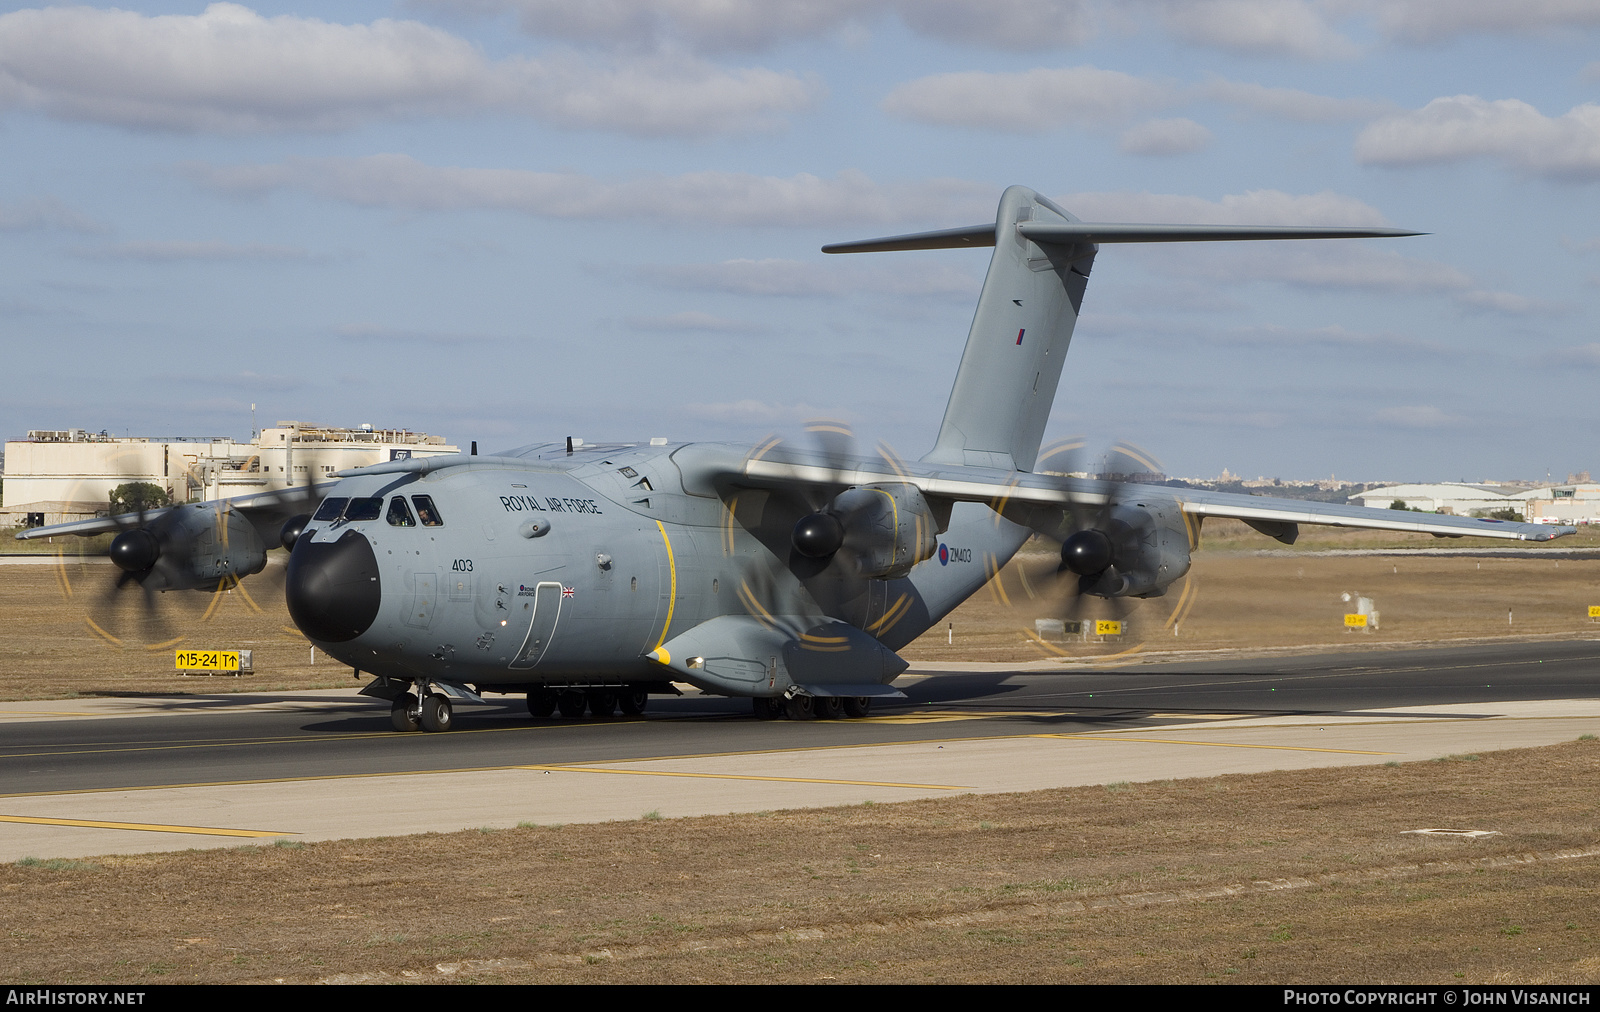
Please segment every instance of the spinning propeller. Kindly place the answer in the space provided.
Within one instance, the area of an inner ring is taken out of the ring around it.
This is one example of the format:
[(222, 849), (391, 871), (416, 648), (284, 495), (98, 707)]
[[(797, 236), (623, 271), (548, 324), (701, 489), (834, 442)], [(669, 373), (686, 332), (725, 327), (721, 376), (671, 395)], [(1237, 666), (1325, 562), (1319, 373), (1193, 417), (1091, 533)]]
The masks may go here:
[[(284, 566), (267, 566), (267, 550), (278, 546), (278, 531), (260, 532), (252, 521), (225, 501), (152, 507), (142, 502), (136, 511), (111, 517), (117, 529), (107, 554), (117, 571), (98, 594), (86, 595), (85, 625), (100, 638), (115, 646), (138, 645), (153, 651), (179, 645), (194, 625), (213, 619), (234, 590), (245, 607), (258, 614), (264, 610), (240, 580), (265, 570), (269, 575), (251, 585), (267, 601), (282, 593)], [(306, 480), (293, 482), (280, 503), (282, 513), (304, 508), (314, 500), (308, 468)], [(60, 585), (65, 598), (79, 597), (66, 566), (68, 556), (64, 549), (58, 553)], [(298, 516), (283, 527), (297, 535), (305, 522)], [(166, 592), (188, 590), (207, 592), (203, 601), (198, 595)]]
[[(1059, 442), (1042, 453), (1035, 470), (1094, 481), (1050, 526), (1035, 527), (1042, 532), (990, 581), (993, 598), (1026, 620), (1021, 632), (1040, 650), (1054, 655), (1133, 653), (1159, 631), (1175, 629), (1194, 603), (1195, 581), (1187, 578), (1161, 626), (1153, 615), (1148, 599), (1167, 595), (1167, 588), (1188, 569), (1188, 552), (1197, 542), (1198, 526), (1170, 504), (1147, 501), (1146, 492), (1133, 486), (1153, 480), (1162, 468), (1150, 455), (1129, 444), (1119, 443), (1099, 461), (1091, 463), (1084, 453), (1085, 441), (1080, 438)], [(1059, 620), (1063, 626), (1058, 631), (1042, 620)], [(1064, 646), (1079, 636), (1083, 645)]]

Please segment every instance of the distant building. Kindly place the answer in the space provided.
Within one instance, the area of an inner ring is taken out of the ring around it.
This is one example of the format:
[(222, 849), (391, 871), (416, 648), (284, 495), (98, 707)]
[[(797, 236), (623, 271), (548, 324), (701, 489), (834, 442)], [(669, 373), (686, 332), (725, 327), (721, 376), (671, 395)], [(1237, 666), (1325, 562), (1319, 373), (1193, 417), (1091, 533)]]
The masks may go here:
[(1376, 508), (1389, 508), (1397, 499), (1410, 509), (1470, 516), (1475, 510), (1488, 512), (1507, 509), (1523, 512), (1526, 503), (1516, 495), (1524, 489), (1496, 485), (1448, 482), (1444, 483), (1391, 485), (1367, 490), (1349, 497), (1349, 502)]
[(227, 437), (119, 437), (80, 430), (31, 430), (26, 440), (6, 441), (0, 526), (35, 526), (91, 518), (108, 512), (110, 490), (127, 482), (149, 482), (162, 488), (177, 502), (228, 498), (329, 479), (334, 472), (402, 457), (460, 452), (441, 437), (408, 430), (324, 427), (284, 420), (249, 442), (237, 443)]
[(1600, 523), (1600, 484), (1584, 483), (1529, 488), (1521, 485), (1437, 483), (1383, 486), (1351, 496), (1349, 501), (1377, 508), (1388, 508), (1398, 499), (1408, 508), (1462, 515), (1511, 509), (1530, 522), (1573, 524)]
[(1575, 483), (1559, 486), (1548, 486), (1526, 490), (1516, 496), (1524, 502), (1524, 518), (1531, 522), (1561, 524), (1579, 524), (1600, 523), (1600, 486), (1592, 483)]

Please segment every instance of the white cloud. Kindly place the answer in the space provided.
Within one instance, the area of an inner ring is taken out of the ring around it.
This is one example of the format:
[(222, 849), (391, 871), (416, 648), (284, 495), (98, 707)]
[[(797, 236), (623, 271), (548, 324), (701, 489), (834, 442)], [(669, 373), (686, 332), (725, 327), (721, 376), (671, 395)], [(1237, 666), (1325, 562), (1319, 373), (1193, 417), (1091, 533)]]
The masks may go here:
[(1527, 103), (1513, 99), (1489, 101), (1474, 95), (1435, 98), (1422, 109), (1380, 119), (1364, 129), (1355, 142), (1355, 155), (1362, 163), (1399, 166), (1446, 162), (1481, 157), (1496, 159), (1524, 171), (1559, 179), (1586, 181), (1600, 179), (1600, 104), (1583, 104), (1558, 117), (1547, 117)]
[(1247, 247), (1218, 252), (1209, 256), (1172, 256), (1177, 273), (1192, 277), (1206, 277), (1218, 281), (1267, 280), (1316, 289), (1351, 289), (1402, 294), (1453, 294), (1473, 290), (1474, 282), (1469, 275), (1450, 265), (1409, 257), (1362, 243), (1332, 240), (1324, 242), (1251, 243)]
[(584, 174), (431, 166), (401, 153), (354, 158), (296, 159), (274, 164), (229, 166), (188, 165), (182, 170), (201, 186), (238, 195), (258, 195), (281, 189), (301, 190), (355, 205), (413, 211), (510, 210), (552, 218), (686, 222), (717, 225), (867, 226), (873, 224), (978, 220), (991, 215), (997, 195), (990, 185), (947, 179), (883, 185), (852, 169), (827, 178), (804, 174), (783, 178), (712, 170), (673, 176), (648, 175), (617, 182), (603, 181)]
[(171, 241), (134, 241), (80, 249), (75, 252), (82, 256), (100, 259), (120, 259), (159, 262), (186, 261), (276, 260), (304, 260), (312, 258), (310, 253), (298, 247), (253, 243), (230, 243), (219, 241), (191, 240)]
[(913, 31), (961, 45), (982, 45), (1003, 50), (1028, 51), (1051, 49), (1082, 44), (1093, 34), (1086, 3), (1076, 0), (896, 0), (892, 7)]
[(1250, 55), (1282, 56), (1317, 59), (1352, 57), (1358, 53), (1354, 44), (1331, 27), (1316, 5), (1303, 0), (1158, 0), (1167, 28), (1189, 43)]
[(1429, 43), (1465, 34), (1480, 32), (1494, 34), (1544, 32), (1556, 29), (1600, 26), (1600, 5), (1591, 0), (1409, 0), (1383, 0), (1376, 6), (1380, 26), (1387, 36), (1409, 42)]
[(1047, 49), (1082, 43), (1092, 32), (1084, 0), (741, 0), (519, 0), (422, 0), (422, 6), (458, 13), (515, 12), (525, 33), (587, 44), (653, 49), (676, 46), (702, 52), (754, 51), (866, 27), (884, 18), (899, 18), (912, 32), (948, 41), (1016, 51)]
[(1565, 307), (1508, 292), (1498, 291), (1476, 290), (1463, 293), (1456, 298), (1463, 306), (1474, 309), (1481, 309), (1508, 315), (1553, 315), (1563, 312)]
[(1185, 118), (1149, 120), (1124, 132), (1119, 140), (1119, 148), (1123, 153), (1147, 156), (1171, 156), (1195, 152), (1208, 147), (1214, 138), (1210, 130), (1200, 124)]
[(1418, 405), (1414, 406), (1397, 406), (1381, 408), (1374, 412), (1374, 417), (1378, 420), (1398, 427), (1424, 429), (1451, 427), (1462, 424), (1465, 420), (1457, 416), (1451, 415), (1433, 405)]
[(747, 334), (761, 332), (767, 328), (752, 322), (721, 317), (698, 311), (685, 311), (679, 313), (655, 316), (636, 316), (626, 318), (625, 322), (634, 329), (671, 332), (706, 332)]
[(17, 231), (47, 228), (54, 228), (89, 233), (105, 231), (105, 226), (73, 210), (53, 197), (35, 197), (12, 203), (0, 203), (0, 231)]
[(1300, 196), (1275, 190), (1254, 190), (1239, 194), (1231, 194), (1214, 201), (1195, 196), (1128, 191), (1112, 192), (1084, 192), (1056, 197), (1057, 202), (1084, 220), (1174, 223), (1285, 225), (1388, 225), (1383, 213), (1356, 198), (1330, 191)]
[(659, 55), (600, 65), (572, 54), (491, 61), (468, 41), (415, 21), (381, 19), (368, 24), (343, 25), (289, 15), (267, 18), (239, 5), (217, 2), (198, 15), (147, 16), (131, 11), (49, 7), (0, 15), (0, 107), (34, 109), (56, 117), (144, 129), (228, 132), (341, 129), (375, 119), (502, 111), (562, 125), (649, 134), (696, 134), (769, 128), (814, 101), (816, 88), (793, 75), (764, 69), (722, 70), (685, 56)]
[(644, 268), (642, 272), (649, 280), (666, 287), (754, 296), (813, 297), (859, 293), (910, 296), (976, 296), (982, 281), (956, 266), (923, 264), (914, 268), (839, 262), (812, 263), (776, 258), (758, 260), (740, 259), (708, 264), (658, 265)]
[(1040, 68), (1014, 73), (962, 72), (933, 75), (897, 85), (880, 105), (889, 114), (926, 123), (1023, 132), (1040, 132), (1067, 126), (1102, 126), (1124, 121), (1147, 109), (1173, 101), (1172, 87), (1117, 71), (1082, 66), (1067, 68)]
[(1547, 358), (1552, 364), (1600, 368), (1600, 343), (1590, 343), (1590, 344), (1564, 349), (1550, 353)]
[(1474, 277), (1451, 265), (1410, 256), (1359, 241), (1291, 242), (1237, 244), (1200, 257), (1179, 248), (1145, 252), (1173, 275), (1220, 284), (1268, 281), (1309, 289), (1365, 291), (1393, 295), (1436, 295), (1452, 299), (1461, 309), (1522, 316), (1558, 314), (1564, 307), (1508, 292), (1482, 289)]
[(1307, 123), (1321, 123), (1369, 119), (1395, 111), (1395, 105), (1389, 102), (1356, 98), (1335, 98), (1283, 87), (1274, 87), (1215, 78), (1195, 88), (1196, 97), (1229, 104), (1278, 119)]

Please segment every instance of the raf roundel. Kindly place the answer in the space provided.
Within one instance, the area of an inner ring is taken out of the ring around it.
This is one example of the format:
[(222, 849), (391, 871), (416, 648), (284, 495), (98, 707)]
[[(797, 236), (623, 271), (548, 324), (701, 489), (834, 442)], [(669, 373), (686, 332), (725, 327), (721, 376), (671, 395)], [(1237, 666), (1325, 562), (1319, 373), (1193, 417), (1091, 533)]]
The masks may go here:
[(947, 545), (941, 543), (938, 550), (939, 560), (941, 565), (947, 565), (949, 560), (949, 550)]

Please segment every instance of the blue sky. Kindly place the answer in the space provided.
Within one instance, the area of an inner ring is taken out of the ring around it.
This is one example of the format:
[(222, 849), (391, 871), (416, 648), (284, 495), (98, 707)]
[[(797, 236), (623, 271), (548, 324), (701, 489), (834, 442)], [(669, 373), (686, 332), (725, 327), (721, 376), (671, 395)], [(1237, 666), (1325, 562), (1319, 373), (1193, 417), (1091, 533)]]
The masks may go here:
[(1600, 0), (1079, 0), (589, 0), (419, 0), (409, 3), (1, 7), (0, 20), (0, 434), (69, 426), (144, 434), (248, 435), (252, 401), (260, 418), (421, 428), (490, 450), (546, 438), (754, 439), (822, 415), (915, 457), (931, 446), (965, 338), (987, 250), (823, 257), (821, 243), (985, 221), (1006, 184), (1030, 185), (1090, 220), (1396, 225), (1433, 233), (1405, 240), (1103, 248), (1095, 268), (1049, 432), (1139, 443), (1176, 474), (1455, 480), (1595, 471), (1596, 296), (1600, 289)]

